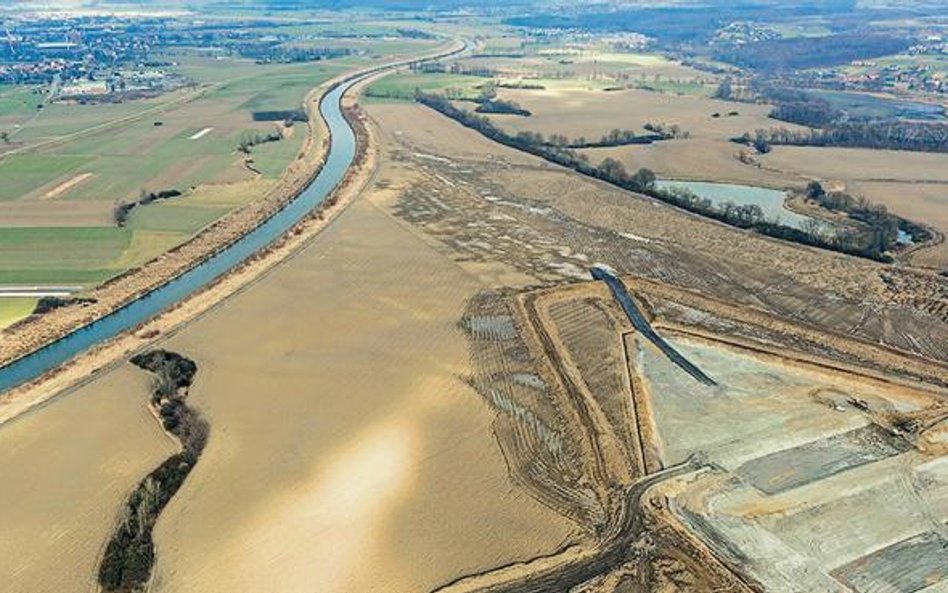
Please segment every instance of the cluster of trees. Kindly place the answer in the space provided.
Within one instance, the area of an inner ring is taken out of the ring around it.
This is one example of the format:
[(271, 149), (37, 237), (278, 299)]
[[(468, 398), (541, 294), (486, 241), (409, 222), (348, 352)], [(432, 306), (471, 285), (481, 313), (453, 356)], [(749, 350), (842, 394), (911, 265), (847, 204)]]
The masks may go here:
[(849, 217), (862, 223), (868, 229), (864, 236), (872, 248), (882, 252), (890, 250), (897, 245), (900, 229), (908, 233), (915, 242), (930, 240), (932, 235), (927, 229), (891, 214), (884, 205), (873, 204), (863, 197), (854, 197), (844, 192), (827, 192), (819, 182), (813, 181), (806, 186), (806, 197), (827, 210), (844, 213)]
[(249, 155), (253, 147), (265, 143), (282, 141), (283, 136), (277, 132), (272, 132), (264, 134), (253, 132), (246, 132), (242, 135), (238, 144), (237, 151)]
[(409, 39), (415, 39), (430, 40), (437, 39), (437, 36), (428, 32), (422, 30), (411, 28), (397, 28), (396, 31), (400, 36)]
[(520, 81), (516, 82), (504, 82), (503, 81), (495, 83), (496, 87), (501, 88), (523, 90), (545, 90), (547, 86), (537, 83), (532, 83)]
[(647, 130), (662, 137), (662, 139), (686, 138), (690, 137), (690, 132), (681, 129), (678, 124), (668, 124), (648, 122), (643, 127)]
[(160, 513), (178, 490), (196, 463), (207, 442), (209, 427), (199, 414), (185, 404), (182, 390), (190, 386), (197, 369), (194, 362), (175, 353), (159, 350), (142, 354), (132, 358), (131, 363), (155, 374), (151, 403), (160, 416), (164, 428), (178, 439), (182, 446), (182, 451), (170, 457), (146, 477), (130, 495), (123, 508), (123, 516), (107, 545), (98, 571), (98, 580), (103, 592), (120, 593), (143, 590), (150, 577), (155, 558), (152, 531)]
[(535, 134), (534, 141), (538, 144), (544, 144), (555, 147), (576, 149), (589, 148), (612, 147), (636, 144), (649, 144), (669, 138), (665, 135), (659, 134), (644, 134), (640, 135), (633, 131), (629, 130), (613, 129), (597, 140), (590, 139), (580, 136), (572, 139), (562, 134), (556, 133), (552, 134), (546, 139), (540, 134)]
[(508, 114), (523, 116), (530, 116), (532, 112), (523, 108), (515, 101), (502, 99), (497, 96), (496, 86), (492, 81), (481, 85), (478, 97), (472, 100), (479, 106), (474, 110), (479, 113), (485, 113)]
[(838, 110), (833, 108), (826, 100), (809, 99), (776, 103), (769, 114), (770, 118), (805, 126), (817, 128), (828, 126), (839, 120), (843, 114)]
[(819, 129), (793, 130), (782, 127), (756, 131), (753, 137), (748, 134), (735, 138), (735, 142), (748, 143), (752, 142), (773, 145), (821, 146), (850, 147), (948, 153), (948, 125), (931, 123), (900, 121), (862, 121), (860, 122), (838, 122)]
[(253, 120), (267, 122), (271, 121), (278, 122), (307, 122), (309, 118), (305, 110), (301, 109), (294, 109), (291, 110), (257, 111), (252, 114)]
[(346, 56), (353, 52), (347, 48), (304, 48), (268, 43), (254, 43), (242, 44), (236, 48), (238, 54), (242, 57), (255, 60), (257, 64), (278, 63), (296, 63), (318, 61)]
[(115, 205), (113, 209), (113, 222), (119, 227), (124, 227), (132, 210), (138, 206), (144, 206), (158, 200), (168, 199), (182, 195), (180, 190), (174, 189), (162, 190), (158, 192), (152, 192), (142, 189), (139, 198), (133, 201), (119, 200)]
[(517, 102), (510, 100), (506, 100), (497, 98), (491, 99), (478, 100), (478, 106), (474, 111), (482, 113), (509, 114), (523, 116), (530, 116), (532, 112), (520, 106)]
[(67, 297), (45, 296), (38, 300), (31, 314), (36, 315), (41, 315), (60, 308), (74, 305), (91, 304), (97, 302), (96, 298), (89, 297)]
[(450, 67), (450, 72), (453, 74), (486, 78), (494, 78), (498, 75), (498, 71), (484, 66), (472, 66), (464, 65), (456, 62)]
[(793, 228), (767, 219), (759, 206), (727, 204), (716, 206), (709, 199), (701, 198), (686, 189), (662, 189), (655, 187), (655, 173), (647, 169), (641, 169), (630, 175), (621, 163), (608, 157), (597, 166), (591, 165), (586, 156), (564, 145), (546, 142), (541, 134), (523, 131), (513, 136), (494, 125), (488, 118), (459, 108), (441, 95), (420, 93), (417, 97), (417, 101), (501, 144), (524, 151), (619, 187), (642, 193), (679, 207), (741, 228), (750, 229), (762, 234), (799, 243), (884, 261), (888, 261), (884, 242), (856, 242), (848, 232), (829, 235), (816, 226), (804, 229)]

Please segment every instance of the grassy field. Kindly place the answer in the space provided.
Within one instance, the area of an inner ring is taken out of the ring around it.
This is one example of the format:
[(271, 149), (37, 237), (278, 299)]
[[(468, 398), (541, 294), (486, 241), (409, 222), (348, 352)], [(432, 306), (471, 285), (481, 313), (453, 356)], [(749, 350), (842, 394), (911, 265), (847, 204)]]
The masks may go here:
[(476, 88), (491, 80), (483, 77), (450, 74), (444, 73), (431, 73), (427, 74), (410, 72), (406, 70), (380, 79), (370, 85), (366, 91), (366, 95), (373, 99), (413, 100), (416, 89), (426, 92), (448, 93), (455, 97), (472, 98), (476, 97), (480, 91)]
[(17, 298), (0, 298), (0, 330), (29, 315), (33, 310), (36, 303), (36, 299), (15, 297)]
[[(244, 166), (236, 147), (244, 135), (270, 133), (277, 127), (274, 122), (254, 122), (254, 111), (298, 109), (309, 91), (323, 81), (353, 67), (361, 58), (308, 63), (260, 65), (246, 60), (184, 57), (180, 69), (200, 85), (155, 99), (103, 105), (54, 104), (46, 106), (34, 119), (23, 120), (34, 111), (23, 100), (34, 98), (32, 88), (0, 88), (0, 130), (17, 118), (27, 123), (13, 136), (11, 148), (63, 138), (53, 146), (0, 157), (0, 201), (10, 204), (10, 212), (0, 216), (0, 283), (63, 283), (94, 284), (157, 255), (243, 203), (261, 195), (268, 186), (253, 182), (256, 174)], [(253, 158), (262, 180), (276, 180), (298, 153), (306, 136), (305, 126), (300, 124), (282, 140), (253, 147)], [(111, 212), (115, 202), (137, 200), (143, 191), (159, 191), (174, 188), (186, 193), (181, 198), (134, 209), (126, 229), (112, 227)], [(104, 130), (96, 127), (117, 120), (123, 121)], [(201, 190), (206, 187), (222, 199)], [(92, 127), (98, 131), (77, 134)]]
[(99, 227), (77, 228), (40, 228), (14, 228), (0, 229), (0, 284), (35, 283), (89, 283), (101, 281), (116, 273), (111, 265), (130, 244), (131, 230)]
[(90, 160), (90, 157), (75, 154), (63, 155), (22, 154), (10, 156), (0, 162), (0, 177), (5, 182), (0, 185), (0, 201), (20, 199), (26, 194), (46, 185), (52, 184), (58, 179), (64, 179)]
[(0, 85), (0, 125), (5, 126), (9, 123), (17, 121), (34, 114), (37, 110), (37, 105), (43, 101), (42, 88), (32, 85)]

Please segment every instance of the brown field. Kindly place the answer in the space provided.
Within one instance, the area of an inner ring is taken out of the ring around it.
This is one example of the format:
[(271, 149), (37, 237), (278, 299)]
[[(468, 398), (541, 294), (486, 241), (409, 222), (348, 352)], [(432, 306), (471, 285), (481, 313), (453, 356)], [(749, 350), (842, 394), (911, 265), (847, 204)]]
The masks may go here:
[[(587, 83), (593, 88), (623, 84), (657, 84), (670, 81), (692, 81), (711, 85), (717, 77), (655, 54), (618, 53), (588, 49), (587, 50), (558, 52), (554, 50), (531, 52), (529, 56), (517, 58), (496, 56), (457, 60), (464, 66), (478, 68), (488, 68), (498, 71), (502, 76), (515, 77), (570, 80), (577, 86)], [(520, 51), (515, 43), (513, 47), (500, 50), (507, 52)]]
[[(925, 224), (944, 234), (948, 231), (948, 217), (946, 207), (948, 203), (948, 155), (899, 151), (831, 148), (776, 147), (771, 153), (760, 159), (765, 169), (785, 175), (796, 175), (806, 179), (817, 179), (842, 183), (853, 195), (864, 196), (872, 202), (886, 205), (894, 213), (914, 221)], [(910, 263), (941, 269), (948, 267), (948, 247), (943, 242), (912, 252), (909, 258)]]
[[(948, 194), (948, 155), (861, 149), (776, 146), (769, 155), (755, 156), (758, 165), (742, 163), (738, 156), (743, 148), (727, 139), (747, 131), (786, 124), (767, 118), (768, 105), (750, 105), (692, 96), (679, 96), (642, 90), (611, 92), (587, 90), (528, 90), (502, 89), (502, 96), (516, 101), (533, 112), (531, 117), (491, 115), (495, 122), (513, 132), (527, 131), (595, 139), (613, 128), (640, 130), (645, 122), (678, 123), (691, 137), (652, 144), (582, 150), (594, 164), (608, 157), (619, 160), (630, 171), (645, 167), (666, 178), (742, 183), (777, 188), (801, 187), (813, 179), (843, 186), (856, 195), (887, 206), (898, 215), (929, 225), (944, 234), (948, 227), (939, 205)], [(907, 258), (913, 264), (941, 269), (948, 265), (948, 248), (942, 243), (912, 252)], [(709, 117), (714, 111), (723, 114), (720, 118)], [(739, 112), (739, 116), (725, 117), (731, 111)]]
[[(500, 451), (490, 437), (491, 417), (478, 395), (460, 381), (468, 366), (464, 340), (455, 326), (465, 300), (481, 289), (478, 282), (400, 226), (374, 203), (382, 195), (353, 205), (311, 248), (220, 310), (190, 326), (167, 345), (196, 359), (202, 370), (191, 399), (212, 422), (212, 441), (187, 485), (164, 514), (156, 534), (159, 556), (155, 591), (309, 590), (318, 582), (322, 591), (426, 591), (469, 572), (555, 550), (575, 529), (510, 484)], [(247, 325), (245, 320), (262, 318), (268, 323)]]
[[(675, 95), (644, 90), (604, 91), (552, 91), (509, 89), (500, 89), (501, 96), (516, 101), (533, 113), (530, 117), (494, 116), (511, 130), (540, 132), (546, 135), (560, 133), (572, 138), (583, 136), (592, 141), (615, 128), (641, 131), (641, 127), (647, 122), (677, 124), (695, 138), (725, 139), (769, 124), (766, 116), (770, 107), (763, 105), (751, 105), (700, 97)], [(725, 115), (736, 110), (740, 115), (730, 117)], [(718, 118), (710, 117), (716, 112), (722, 115)]]
[(765, 167), (790, 171), (803, 176), (827, 180), (864, 181), (948, 182), (948, 154), (841, 148), (797, 147), (777, 147), (761, 159)]
[(41, 593), (93, 591), (98, 556), (111, 531), (122, 501), (138, 481), (177, 447), (161, 431), (147, 409), (145, 375), (130, 367), (122, 368), (14, 420), (4, 424), (0, 433), (0, 471), (4, 477), (0, 489), (0, 574), (4, 574), (0, 590), (11, 593)]
[[(694, 96), (682, 96), (645, 90), (607, 91), (540, 91), (504, 89), (502, 95), (518, 102), (533, 113), (530, 117), (494, 115), (493, 120), (513, 132), (528, 131), (550, 135), (557, 132), (574, 139), (580, 137), (593, 141), (614, 128), (629, 129), (642, 133), (644, 123), (678, 124), (691, 137), (645, 145), (588, 149), (582, 150), (594, 164), (608, 157), (619, 160), (630, 170), (646, 167), (667, 178), (745, 183), (774, 187), (784, 187), (806, 183), (796, 173), (765, 170), (744, 164), (736, 158), (741, 147), (729, 141), (730, 137), (774, 124), (767, 117), (770, 107), (763, 105), (751, 105)], [(740, 115), (728, 117), (727, 113), (735, 111)], [(712, 118), (712, 113), (720, 113), (722, 117)]]
[[(864, 195), (872, 202), (886, 205), (892, 211), (909, 219), (929, 225), (944, 235), (948, 235), (948, 183), (912, 183), (855, 181), (849, 184), (851, 190), (858, 195)], [(916, 264), (936, 267), (948, 268), (948, 242), (942, 242), (934, 247), (922, 249), (912, 254), (910, 261)]]
[(545, 283), (565, 278), (587, 277), (589, 264), (602, 261), (619, 269), (688, 287), (838, 331), (943, 359), (948, 353), (939, 344), (947, 330), (948, 310), (945, 281), (933, 276), (794, 245), (743, 232), (580, 177), (514, 151), (504, 149), (417, 105), (373, 105), (389, 129), (399, 132), (400, 157), (423, 174), (423, 181), (408, 189), (399, 205), (398, 215), (438, 239), (463, 266), (476, 273), (501, 266)]

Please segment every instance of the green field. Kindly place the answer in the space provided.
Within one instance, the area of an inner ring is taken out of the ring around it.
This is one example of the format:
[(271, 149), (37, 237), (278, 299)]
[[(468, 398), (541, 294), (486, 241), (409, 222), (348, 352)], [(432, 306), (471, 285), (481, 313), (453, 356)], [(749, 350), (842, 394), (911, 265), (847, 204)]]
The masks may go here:
[[(306, 136), (306, 125), (297, 123), (292, 136), (252, 147), (253, 166), (260, 176), (244, 167), (237, 146), (244, 135), (273, 133), (277, 123), (254, 121), (253, 112), (299, 109), (309, 91), (328, 79), (378, 59), (381, 54), (418, 51), (439, 42), (397, 38), (394, 25), (337, 24), (300, 25), (302, 33), (315, 34), (328, 31), (356, 36), (316, 40), (321, 47), (352, 47), (356, 54), (332, 60), (283, 64), (267, 64), (187, 50), (165, 56), (195, 85), (154, 98), (104, 104), (51, 103), (36, 109), (43, 96), (30, 87), (0, 87), (0, 129), (11, 133), (11, 147), (19, 151), (0, 158), (0, 200), (47, 200), (32, 227), (0, 228), (0, 284), (66, 283), (95, 284), (155, 256), (181, 242), (235, 208), (261, 196), (296, 157)], [(86, 200), (102, 219), (111, 218), (112, 203), (136, 201), (143, 193), (170, 189), (184, 192), (183, 196), (134, 208), (125, 227), (77, 227), (54, 205), (61, 200)], [(358, 35), (388, 35), (392, 37), (362, 37)]]
[(12, 298), (0, 298), (0, 330), (28, 316), (33, 310), (38, 299), (30, 298), (23, 298), (16, 297)]
[(36, 112), (38, 104), (42, 103), (43, 99), (42, 94), (37, 94), (38, 87), (31, 85), (0, 85), (0, 118), (15, 117), (20, 117), (26, 115), (30, 115)]
[(278, 142), (271, 142), (256, 146), (252, 150), (253, 166), (262, 173), (264, 177), (271, 179), (278, 179), (288, 163), (295, 159), (301, 149), (305, 135), (305, 130), (303, 124), (297, 124), (293, 135)]
[(410, 72), (406, 71), (384, 77), (370, 85), (365, 94), (374, 99), (413, 100), (416, 89), (426, 92), (449, 92), (458, 98), (475, 98), (479, 93), (478, 87), (491, 80), (487, 78), (443, 73), (433, 73), (427, 74)]
[(59, 178), (68, 176), (90, 160), (88, 156), (76, 155), (66, 155), (18, 154), (0, 160), (0, 178), (3, 182), (0, 186), (0, 201), (19, 199), (27, 193), (52, 182)]
[(111, 265), (130, 244), (131, 230), (115, 228), (75, 228), (4, 228), (0, 230), (0, 284), (43, 283), (86, 283), (102, 281), (117, 272)]
[(717, 87), (693, 81), (663, 80), (653, 81), (636, 82), (632, 84), (633, 87), (642, 89), (675, 94), (701, 96), (711, 96)]

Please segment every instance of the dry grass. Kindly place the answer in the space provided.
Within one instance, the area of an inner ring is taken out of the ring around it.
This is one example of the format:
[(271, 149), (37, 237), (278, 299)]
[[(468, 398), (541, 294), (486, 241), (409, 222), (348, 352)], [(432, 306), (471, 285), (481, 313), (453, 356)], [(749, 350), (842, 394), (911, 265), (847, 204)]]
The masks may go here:
[(147, 410), (147, 378), (130, 367), (125, 367), (5, 426), (0, 433), (0, 469), (5, 477), (0, 488), (0, 522), (4, 526), (0, 543), (0, 574), (4, 574), (2, 590), (15, 592), (69, 593), (94, 589), (96, 563), (124, 498), (140, 478), (174, 451), (176, 446), (164, 436)]
[[(159, 591), (308, 591), (318, 584), (321, 591), (382, 590), (425, 591), (465, 573), (554, 550), (571, 531), (570, 525), (512, 486), (491, 432), (491, 417), (478, 395), (459, 379), (469, 371), (464, 339), (455, 325), (465, 303), (481, 286), (366, 200), (351, 207), (311, 248), (216, 313), (199, 320), (171, 341), (173, 347), (196, 358), (202, 374), (191, 396), (210, 420), (213, 435), (202, 460), (157, 528)], [(267, 323), (246, 324), (247, 319), (265, 319)]]
[[(550, 92), (537, 90), (503, 89), (500, 95), (518, 102), (534, 114), (530, 117), (500, 116), (503, 126), (516, 131), (526, 130), (545, 134), (560, 133), (570, 137), (583, 136), (593, 140), (615, 128), (639, 130), (647, 122), (678, 124), (696, 138), (725, 139), (769, 124), (766, 115), (769, 110), (767, 106), (742, 104), (700, 97), (682, 96), (643, 90)], [(725, 115), (735, 110), (740, 114), (731, 118)], [(719, 113), (723, 117), (713, 118), (713, 113)]]
[(948, 154), (926, 153), (899, 151), (842, 148), (787, 147), (777, 147), (762, 159), (765, 166), (781, 170), (792, 171), (802, 176), (825, 179), (876, 181), (903, 181), (910, 182), (929, 181), (948, 182)]

